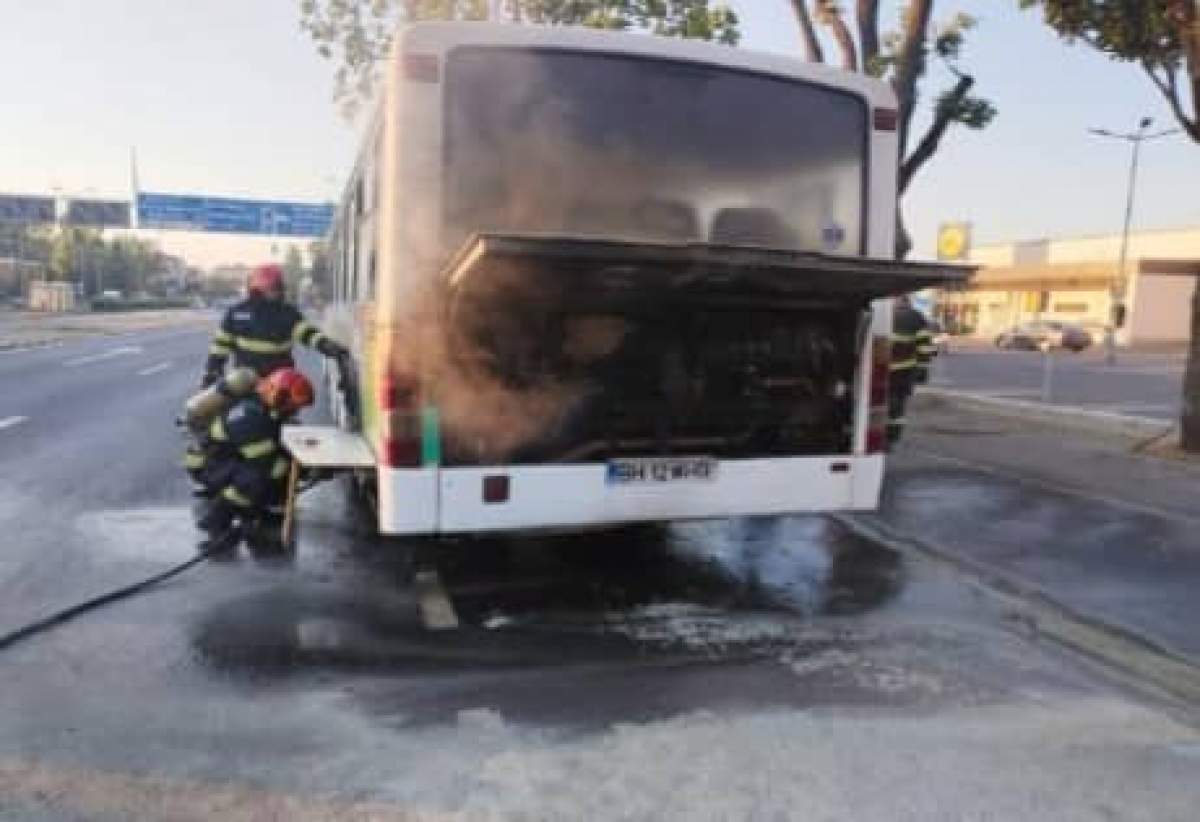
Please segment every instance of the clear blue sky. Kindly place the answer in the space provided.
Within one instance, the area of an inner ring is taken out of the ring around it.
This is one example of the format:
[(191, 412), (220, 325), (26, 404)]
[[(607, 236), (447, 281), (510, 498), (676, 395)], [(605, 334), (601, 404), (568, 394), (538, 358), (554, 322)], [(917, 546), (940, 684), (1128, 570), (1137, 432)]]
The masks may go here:
[[(95, 189), (95, 194), (127, 194), (129, 146), (137, 145), (142, 188), (321, 200), (335, 194), (355, 152), (356, 128), (342, 120), (331, 101), (332, 66), (318, 57), (297, 24), (298, 0), (30, 0), (8, 3), (0, 36), (0, 75), (6, 78), (0, 101), (0, 192)], [(940, 0), (938, 17), (966, 8), (982, 19), (968, 42), (964, 63), (1001, 112), (992, 127), (982, 132), (954, 131), (910, 191), (905, 205), (919, 249), (930, 249), (938, 221), (970, 219), (978, 242), (1118, 230), (1121, 222), (1128, 156), (1125, 145), (1088, 136), (1089, 125), (1128, 130), (1144, 114), (1166, 127), (1173, 122), (1150, 83), (1132, 66), (1115, 64), (1082, 47), (1064, 48), (1033, 15), (1016, 12), (1014, 0)], [(1144, 156), (1136, 225), (1148, 228), (1200, 225), (1200, 148), (1176, 136), (1151, 145)], [(733, 0), (743, 17), (744, 47), (797, 54), (800, 40), (787, 0)]]

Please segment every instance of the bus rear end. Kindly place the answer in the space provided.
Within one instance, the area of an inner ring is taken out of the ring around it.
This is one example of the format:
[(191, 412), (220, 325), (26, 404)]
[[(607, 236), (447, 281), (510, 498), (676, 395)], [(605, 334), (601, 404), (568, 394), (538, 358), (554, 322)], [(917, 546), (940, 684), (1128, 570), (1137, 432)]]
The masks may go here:
[[(875, 157), (875, 168), (893, 195), (881, 208), (869, 209), (877, 112), (865, 95), (831, 84), (742, 68), (603, 49), (552, 47), (460, 44), (441, 53), (437, 80), (442, 86), (440, 221), (445, 258), (423, 315), (437, 326), (396, 342), (423, 350), (399, 354), (379, 389), (385, 427), (379, 451), (380, 527), (385, 533), (460, 532), (584, 527), (649, 521), (872, 508), (877, 504), (885, 449), (888, 295), (913, 289), (921, 278), (883, 270), (867, 251), (890, 244), (894, 205), (895, 156)], [(595, 43), (644, 42), (645, 38), (600, 38)], [(868, 221), (882, 216), (889, 224), (869, 234)], [(894, 154), (894, 134), (881, 141)]]

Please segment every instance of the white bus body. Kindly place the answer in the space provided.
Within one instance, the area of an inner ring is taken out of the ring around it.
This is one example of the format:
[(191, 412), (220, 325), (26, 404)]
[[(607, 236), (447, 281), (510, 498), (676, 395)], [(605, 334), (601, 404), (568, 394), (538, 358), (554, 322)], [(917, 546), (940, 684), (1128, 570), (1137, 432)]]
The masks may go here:
[[(467, 279), (503, 268), (488, 263), (491, 244), (460, 253), (473, 234), (518, 233), (540, 250), (539, 239), (563, 236), (648, 244), (651, 255), (699, 245), (780, 246), (789, 253), (815, 252), (860, 268), (892, 260), (896, 217), (897, 152), (895, 100), (889, 86), (872, 78), (770, 55), (692, 41), (568, 28), (465, 23), (416, 25), (399, 31), (383, 73), (381, 97), (338, 215), (332, 242), (338, 290), (326, 321), (332, 333), (351, 344), (360, 367), (363, 435), (378, 463), (364, 477), (374, 489), (379, 530), (386, 534), (448, 534), (875, 508), (884, 470), (881, 388), (871, 383), (885, 373), (891, 295), (918, 287), (916, 275), (858, 289), (856, 274), (807, 275), (809, 298), (839, 277), (845, 310), (840, 357), (851, 359), (837, 388), (846, 418), (827, 453), (773, 443), (722, 447), (713, 437), (671, 440), (648, 431), (644, 452), (613, 435), (577, 450), (588, 458), (571, 459), (569, 449), (539, 458), (525, 441), (495, 457), (499, 442), (521, 437), (526, 419), (500, 419), (523, 408), (539, 408), (530, 388), (514, 405), (484, 389), (472, 399), (446, 375), (430, 376), (430, 359), (444, 344), (448, 266), (456, 258)], [(621, 191), (653, 201), (644, 229), (622, 223)], [(763, 303), (748, 324), (769, 323), (777, 338), (790, 328)], [(661, 320), (666, 336), (690, 322), (678, 312)], [(668, 420), (681, 431), (696, 414), (682, 412)], [(671, 393), (705, 390), (692, 384), (660, 392), (669, 406)], [(606, 122), (628, 115), (630, 137)], [(728, 350), (748, 345), (733, 328)], [(779, 242), (754, 236), (755, 231), (778, 232)], [(791, 161), (780, 150), (782, 140), (794, 145)], [(593, 193), (600, 206), (575, 207)], [(642, 155), (662, 145), (662, 158)], [(466, 423), (472, 403), (480, 416)], [(852, 315), (860, 327), (847, 337)], [(734, 317), (728, 309), (713, 328)], [(764, 107), (747, 107), (758, 94)]]

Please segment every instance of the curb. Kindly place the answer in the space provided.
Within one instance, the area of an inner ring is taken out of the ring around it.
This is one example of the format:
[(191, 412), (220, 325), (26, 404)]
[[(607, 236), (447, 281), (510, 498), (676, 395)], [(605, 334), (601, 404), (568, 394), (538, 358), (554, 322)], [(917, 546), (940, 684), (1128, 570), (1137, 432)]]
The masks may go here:
[(1188, 703), (1193, 708), (1200, 706), (1200, 659), (1174, 650), (1134, 630), (1090, 615), (1060, 601), (1041, 588), (956, 551), (927, 543), (895, 531), (876, 514), (830, 514), (830, 518), (855, 535), (901, 554), (918, 555), (935, 560), (971, 577), (992, 595), (1018, 606), (1025, 612), (1021, 615), (1036, 632), (1137, 679), (1140, 684), (1151, 685), (1157, 690)]
[(990, 397), (966, 391), (919, 385), (916, 390), (917, 396), (999, 416), (1013, 419), (1040, 422), (1104, 435), (1143, 438), (1165, 435), (1175, 427), (1175, 423), (1147, 417), (1130, 416), (1072, 406), (1061, 406), (1028, 401)]

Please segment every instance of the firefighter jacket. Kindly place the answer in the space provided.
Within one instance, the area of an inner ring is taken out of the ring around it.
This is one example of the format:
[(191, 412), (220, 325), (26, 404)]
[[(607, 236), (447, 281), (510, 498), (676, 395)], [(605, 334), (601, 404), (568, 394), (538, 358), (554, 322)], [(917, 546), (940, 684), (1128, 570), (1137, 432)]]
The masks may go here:
[(200, 443), (188, 449), (184, 462), (193, 479), (204, 488), (208, 495), (219, 498), (240, 508), (261, 508), (276, 504), (282, 497), (291, 462), (281, 445), (282, 419), (268, 408), (258, 396), (252, 396), (238, 401), (224, 413), (214, 419)]
[(898, 305), (893, 314), (893, 331), (891, 339), (891, 375), (893, 383), (904, 386), (907, 394), (917, 383), (926, 382), (930, 362), (936, 352), (932, 329), (927, 319), (912, 306)]
[(227, 360), (232, 356), (234, 367), (248, 367), (254, 369), (261, 378), (278, 369), (294, 365), (291, 350), (294, 343), (299, 343), (315, 349), (327, 356), (336, 356), (341, 347), (308, 322), (296, 307), (284, 301), (252, 296), (228, 309), (212, 341), (206, 366), (206, 376), (214, 380), (224, 369)]

